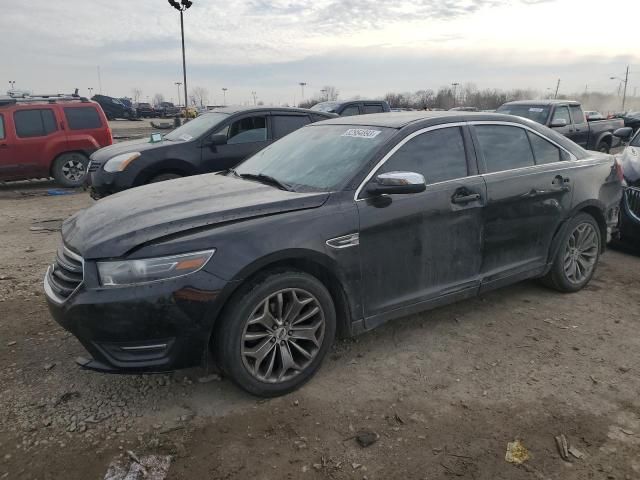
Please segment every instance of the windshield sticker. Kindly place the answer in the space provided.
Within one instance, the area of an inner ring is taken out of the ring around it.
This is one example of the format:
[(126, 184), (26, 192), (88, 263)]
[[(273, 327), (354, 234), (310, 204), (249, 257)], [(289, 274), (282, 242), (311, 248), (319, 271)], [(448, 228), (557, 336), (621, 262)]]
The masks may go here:
[(544, 109), (542, 108), (529, 108), (529, 111), (532, 112), (540, 113), (544, 111)]
[(362, 138), (374, 138), (381, 133), (381, 131), (366, 129), (359, 129), (353, 128), (355, 129), (348, 129), (342, 136)]
[(184, 134), (180, 135), (179, 139), (185, 141), (190, 141), (193, 137), (191, 135), (187, 134)]

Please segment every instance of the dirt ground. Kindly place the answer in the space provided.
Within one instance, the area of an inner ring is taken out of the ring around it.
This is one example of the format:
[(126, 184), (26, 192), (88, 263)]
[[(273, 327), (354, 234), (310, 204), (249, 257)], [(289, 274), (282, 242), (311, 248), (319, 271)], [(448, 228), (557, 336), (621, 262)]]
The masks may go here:
[[(285, 397), (265, 401), (248, 396), (228, 382), (198, 368), (167, 375), (107, 375), (78, 369), (73, 358), (86, 354), (77, 341), (49, 318), (42, 291), (42, 277), (59, 241), (58, 224), (72, 213), (93, 203), (84, 192), (49, 196), (50, 182), (9, 183), (0, 188), (0, 479), (103, 479), (113, 458), (127, 459), (127, 453), (172, 455), (168, 479), (486, 479), (640, 479), (640, 251), (615, 249), (606, 253), (590, 286), (578, 294), (562, 295), (528, 281), (478, 298), (393, 322), (353, 340), (342, 340), (336, 345), (317, 376), (300, 391)], [(518, 438), (528, 450), (531, 458), (520, 466), (505, 462), (506, 445)], [(585, 457), (567, 462), (559, 456), (553, 437), (562, 434)], [(380, 438), (366, 449), (355, 441), (360, 431), (374, 431)]]

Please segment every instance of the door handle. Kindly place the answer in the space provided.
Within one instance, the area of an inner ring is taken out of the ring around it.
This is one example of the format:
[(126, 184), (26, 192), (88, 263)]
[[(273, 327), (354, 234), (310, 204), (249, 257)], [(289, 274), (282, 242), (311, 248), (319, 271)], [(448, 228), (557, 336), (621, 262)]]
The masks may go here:
[(464, 204), (479, 200), (481, 199), (481, 195), (476, 193), (474, 194), (457, 195), (452, 198), (452, 203), (459, 204)]

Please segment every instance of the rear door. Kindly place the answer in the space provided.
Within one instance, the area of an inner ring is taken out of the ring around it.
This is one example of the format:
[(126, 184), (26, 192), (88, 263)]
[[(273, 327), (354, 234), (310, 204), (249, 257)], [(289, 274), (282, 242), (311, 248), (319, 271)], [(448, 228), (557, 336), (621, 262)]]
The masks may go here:
[(533, 131), (516, 124), (485, 122), (473, 122), (473, 133), (487, 190), (488, 199), (484, 216), (484, 236), (482, 273), (484, 285), (488, 287), (509, 283), (519, 276), (526, 279), (533, 271), (542, 269), (546, 264), (553, 235), (560, 224), (567, 216), (571, 206), (572, 192), (572, 168), (574, 164), (568, 152)]
[(218, 135), (225, 135), (227, 139), (227, 144), (202, 148), (203, 172), (220, 171), (235, 167), (239, 163), (267, 146), (271, 140), (271, 134), (268, 130), (269, 116), (265, 111), (258, 114), (247, 114), (235, 118), (228, 124), (214, 133)]
[(588, 148), (589, 138), (589, 127), (584, 113), (580, 105), (569, 105), (574, 131), (572, 140), (583, 148)]
[(357, 202), (360, 220), (359, 246), (361, 257), (363, 297), (367, 327), (375, 326), (388, 313), (398, 308), (408, 307), (443, 296), (478, 289), (481, 260), (482, 211), (486, 198), (484, 180), (475, 173), (475, 161), (469, 159), (470, 141), (465, 142), (465, 127), (461, 124), (433, 127), (411, 134), (396, 146), (385, 163), (372, 173), (370, 179), (381, 173), (393, 171), (409, 171), (423, 174), (428, 185), (424, 192), (406, 195), (387, 195), (368, 198), (365, 186), (360, 193)]

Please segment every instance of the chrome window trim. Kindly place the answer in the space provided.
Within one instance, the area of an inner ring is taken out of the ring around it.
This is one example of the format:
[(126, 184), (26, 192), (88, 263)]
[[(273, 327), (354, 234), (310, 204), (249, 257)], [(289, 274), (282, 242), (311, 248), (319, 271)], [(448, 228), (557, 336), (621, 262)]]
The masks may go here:
[[(404, 138), (385, 155), (370, 171), (356, 190), (354, 197), (354, 201), (360, 201), (365, 199), (358, 198), (363, 188), (369, 181), (381, 166), (385, 164), (387, 160), (397, 152), (402, 146), (415, 137), (428, 132), (446, 128), (467, 126), (468, 122), (456, 122), (454, 123), (440, 124), (424, 128), (416, 131)], [(464, 179), (469, 177), (460, 177)], [(455, 179), (447, 180), (448, 182)], [(445, 182), (437, 182), (441, 184)], [(427, 185), (435, 185), (435, 183)]]

